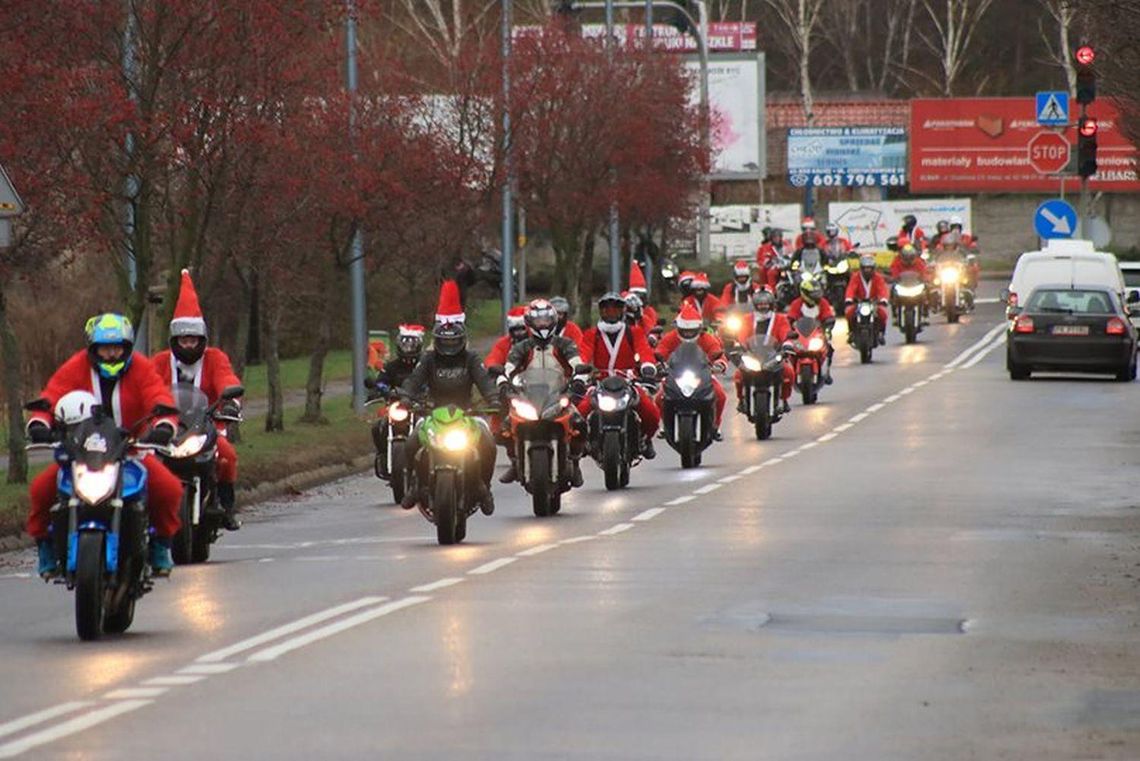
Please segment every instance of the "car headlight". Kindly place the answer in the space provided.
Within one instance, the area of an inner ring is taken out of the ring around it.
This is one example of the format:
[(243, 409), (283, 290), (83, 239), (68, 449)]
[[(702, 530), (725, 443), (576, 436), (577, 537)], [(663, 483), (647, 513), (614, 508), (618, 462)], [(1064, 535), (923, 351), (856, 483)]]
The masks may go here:
[(82, 463), (76, 463), (73, 467), (73, 484), (76, 495), (89, 504), (94, 505), (98, 504), (112, 495), (118, 482), (119, 467), (117, 463), (107, 465), (97, 470), (92, 470)]
[(442, 447), (447, 450), (453, 452), (461, 451), (467, 448), (469, 444), (469, 436), (467, 431), (462, 428), (452, 428), (444, 433), (441, 440)]
[(679, 388), (686, 397), (691, 396), (700, 385), (700, 379), (692, 370), (686, 370), (675, 380)]
[(959, 271), (955, 268), (948, 267), (940, 270), (939, 275), (940, 280), (944, 283), (951, 284), (957, 283), (959, 279)]
[(404, 422), (409, 416), (409, 410), (404, 406), (397, 404), (392, 404), (388, 410), (388, 416), (391, 421), (396, 422)]
[(810, 339), (807, 347), (809, 351), (814, 353), (822, 351), (824, 347), (824, 341), (820, 336), (815, 336)]
[(206, 434), (195, 434), (187, 436), (170, 450), (169, 456), (176, 459), (188, 458), (198, 455), (204, 447), (208, 438)]
[(896, 286), (897, 295), (903, 298), (912, 298), (921, 296), (925, 289), (925, 286), (921, 284), (909, 286)]
[(533, 421), (537, 421), (539, 417), (538, 411), (534, 405), (525, 399), (515, 398), (511, 401), (513, 409), (518, 416), (526, 420)]
[(859, 305), (859, 311), (860, 315), (865, 316), (871, 316), (873, 309), (871, 304), (865, 302)]
[(763, 365), (759, 360), (751, 355), (745, 354), (741, 358), (742, 363), (746, 369), (752, 372), (758, 372), (762, 370)]

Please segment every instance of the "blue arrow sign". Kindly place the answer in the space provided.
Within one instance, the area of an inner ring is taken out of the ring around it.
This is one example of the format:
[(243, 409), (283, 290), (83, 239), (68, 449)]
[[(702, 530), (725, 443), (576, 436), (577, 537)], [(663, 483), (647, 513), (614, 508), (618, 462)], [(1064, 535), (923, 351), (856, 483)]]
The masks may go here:
[(1036, 93), (1036, 103), (1035, 110), (1037, 123), (1043, 126), (1066, 126), (1069, 122), (1069, 93), (1064, 91), (1044, 91)]
[(1040, 238), (1047, 239), (1070, 238), (1075, 234), (1077, 226), (1077, 213), (1074, 207), (1065, 201), (1058, 198), (1041, 203), (1036, 211), (1034, 219), (1035, 230)]

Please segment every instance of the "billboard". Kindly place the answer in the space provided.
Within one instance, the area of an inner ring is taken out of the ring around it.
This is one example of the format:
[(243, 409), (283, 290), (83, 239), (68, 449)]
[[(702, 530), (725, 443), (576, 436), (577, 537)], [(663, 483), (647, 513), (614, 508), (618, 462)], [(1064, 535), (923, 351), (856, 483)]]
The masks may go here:
[(919, 227), (923, 229), (929, 239), (934, 233), (938, 220), (948, 220), (954, 215), (961, 217), (965, 231), (971, 232), (971, 199), (913, 199), (903, 201), (835, 202), (828, 205), (828, 221), (838, 224), (842, 235), (866, 249), (885, 249), (886, 239), (899, 233), (904, 215), (913, 214), (917, 218)]
[[(736, 52), (757, 50), (757, 25), (753, 22), (709, 22), (708, 27), (708, 48), (710, 52)], [(681, 32), (671, 25), (655, 24), (653, 28), (653, 41), (655, 49), (677, 52), (694, 53), (698, 50), (694, 35)], [(619, 45), (641, 44), (645, 37), (645, 24), (614, 24), (614, 36)], [(588, 38), (604, 38), (606, 29), (605, 24), (581, 24), (581, 36)], [(525, 25), (513, 27), (513, 37), (540, 34), (544, 27), (536, 25)]]
[[(766, 140), (764, 128), (764, 55), (760, 53), (711, 54), (709, 65), (709, 99), (713, 129), (712, 140), (716, 154), (711, 176), (715, 179), (758, 179), (766, 175)], [(700, 69), (698, 60), (688, 58), (685, 64), (693, 79), (691, 95), (694, 104), (699, 102), (699, 83)]]
[[(1054, 193), (1060, 189), (1060, 176), (1039, 172), (1031, 158), (1030, 144), (1041, 134), (1059, 131), (1038, 125), (1035, 97), (1014, 98), (915, 99), (911, 102), (910, 190), (917, 193), (952, 192), (1017, 192)], [(1100, 99), (1089, 106), (1089, 113), (1099, 120), (1098, 174), (1091, 178), (1092, 191), (1140, 192), (1137, 149), (1124, 138), (1118, 127), (1119, 113), (1110, 100)], [(1075, 152), (1075, 128), (1068, 127), (1060, 130)], [(1074, 191), (1079, 178), (1073, 177), (1065, 184)]]
[(732, 205), (714, 206), (710, 208), (711, 255), (714, 260), (721, 259), (733, 260), (754, 258), (762, 237), (761, 231), (765, 227), (777, 227), (787, 231), (798, 230), (801, 219), (801, 206), (797, 204), (776, 204), (772, 205)]
[(883, 126), (855, 126), (851, 127), (792, 128), (787, 130), (787, 174), (789, 183), (795, 187), (815, 186), (900, 187), (906, 184), (907, 156), (906, 128)]

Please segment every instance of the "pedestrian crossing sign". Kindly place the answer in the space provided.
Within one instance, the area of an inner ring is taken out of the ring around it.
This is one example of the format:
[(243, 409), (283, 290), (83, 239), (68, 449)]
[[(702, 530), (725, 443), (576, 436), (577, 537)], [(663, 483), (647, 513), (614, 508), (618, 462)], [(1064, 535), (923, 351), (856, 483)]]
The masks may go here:
[(1069, 124), (1069, 93), (1064, 91), (1046, 91), (1036, 93), (1036, 121), (1043, 126), (1065, 126)]

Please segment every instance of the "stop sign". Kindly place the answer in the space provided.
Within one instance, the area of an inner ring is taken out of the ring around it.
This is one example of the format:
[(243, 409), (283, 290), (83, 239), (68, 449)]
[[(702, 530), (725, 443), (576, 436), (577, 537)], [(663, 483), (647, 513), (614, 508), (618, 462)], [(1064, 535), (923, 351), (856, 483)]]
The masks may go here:
[(1070, 144), (1064, 136), (1058, 133), (1050, 131), (1041, 131), (1031, 139), (1028, 145), (1029, 160), (1034, 169), (1040, 174), (1055, 174), (1060, 172), (1068, 165), (1070, 157)]

